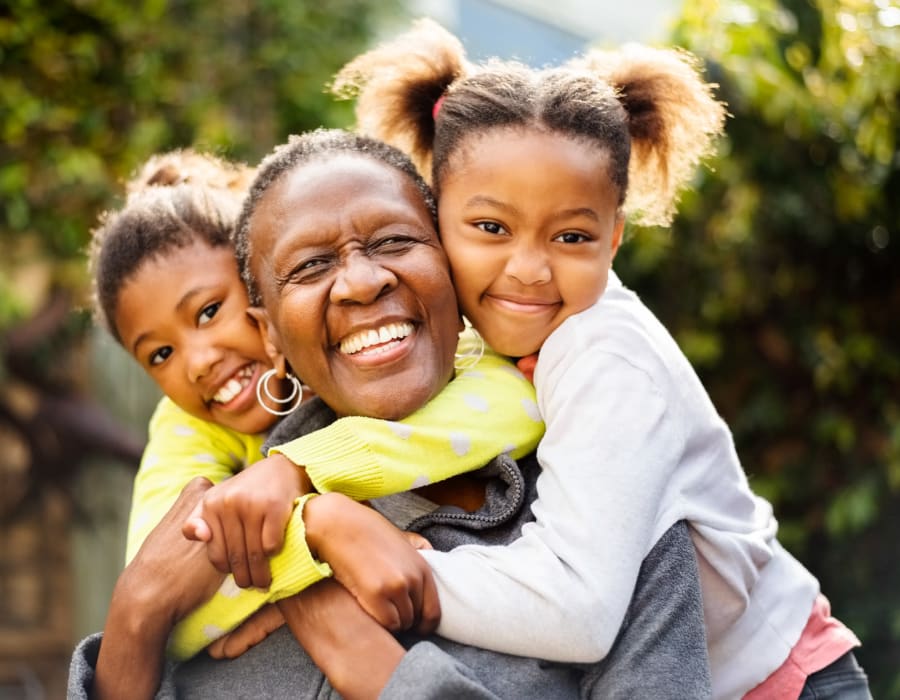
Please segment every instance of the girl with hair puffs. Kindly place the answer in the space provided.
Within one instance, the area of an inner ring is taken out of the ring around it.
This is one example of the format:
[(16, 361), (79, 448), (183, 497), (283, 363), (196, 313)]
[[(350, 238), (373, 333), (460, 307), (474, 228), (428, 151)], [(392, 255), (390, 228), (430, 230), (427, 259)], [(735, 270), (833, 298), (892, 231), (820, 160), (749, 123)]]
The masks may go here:
[[(506, 359), (489, 352), (455, 378), (434, 401), (448, 404), (443, 410), (477, 400), (482, 411), (458, 412), (459, 421), (438, 423), (429, 419), (427, 406), (392, 429), (382, 421), (351, 415), (294, 443), (291, 454), (303, 468), (279, 456), (262, 460), (261, 446), (279, 411), (301, 400), (275, 376), (259, 327), (248, 311), (250, 301), (238, 268), (231, 236), (255, 170), (201, 153), (184, 150), (153, 156), (126, 186), (127, 198), (122, 208), (105, 213), (93, 233), (90, 254), (96, 320), (128, 351), (165, 393), (151, 419), (148, 440), (134, 486), (125, 562), (129, 562), (190, 480), (199, 476), (221, 485), (214, 493), (236, 493), (224, 505), (254, 524), (253, 536), (241, 539), (246, 557), (243, 567), (234, 565), (236, 551), (223, 550), (222, 534), (209, 542), (210, 559), (222, 573), (233, 573), (205, 605), (195, 609), (173, 629), (169, 652), (178, 659), (191, 657), (263, 605), (300, 590), (332, 572), (326, 563), (313, 561), (303, 539), (302, 519), (291, 498), (259, 499), (251, 484), (261, 482), (279, 494), (336, 491), (365, 498), (408, 490), (416, 479), (435, 482), (478, 467), (504, 449), (521, 456), (533, 450), (543, 431), (534, 403), (534, 392)], [(395, 621), (377, 614), (384, 602), (375, 594), (364, 603), (384, 625)], [(241, 498), (246, 496), (260, 507), (249, 515)], [(240, 591), (236, 585), (259, 587)]]
[[(524, 528), (521, 539), (504, 548), (469, 548), (452, 563), (424, 552), (435, 572), (444, 612), (437, 633), (477, 646), (552, 659), (587, 661), (604, 656), (621, 624), (641, 560), (660, 534), (680, 518), (689, 521), (700, 568), (714, 697), (795, 698), (810, 692), (846, 693), (840, 697), (868, 697), (867, 683), (850, 650), (860, 643), (831, 613), (815, 578), (779, 544), (771, 505), (752, 492), (734, 449), (732, 437), (687, 360), (663, 326), (610, 269), (627, 219), (646, 224), (668, 224), (675, 211), (678, 193), (722, 129), (725, 113), (688, 53), (635, 46), (589, 53), (560, 67), (537, 70), (498, 60), (469, 65), (457, 38), (426, 19), (404, 35), (355, 59), (338, 74), (333, 91), (357, 98), (358, 129), (408, 151), (430, 179), (439, 203), (439, 225), (463, 313), (496, 352), (520, 359), (522, 370), (533, 371), (540, 409), (548, 429), (537, 453), (544, 470), (538, 481), (537, 522)], [(545, 624), (515, 624), (523, 608)]]

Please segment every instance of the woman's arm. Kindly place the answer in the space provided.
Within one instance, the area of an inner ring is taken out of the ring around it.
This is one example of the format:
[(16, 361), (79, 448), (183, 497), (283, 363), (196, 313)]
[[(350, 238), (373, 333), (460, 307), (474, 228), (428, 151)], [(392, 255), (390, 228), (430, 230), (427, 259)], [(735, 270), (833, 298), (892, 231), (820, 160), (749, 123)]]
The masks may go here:
[(186, 540), (181, 533), (181, 523), (210, 485), (208, 481), (196, 479), (188, 483), (172, 507), (149, 535), (133, 559), (119, 576), (112, 597), (97, 661), (91, 695), (95, 699), (152, 698), (160, 681), (167, 638), (175, 623), (191, 609), (210, 596), (222, 582), (223, 576), (212, 567), (201, 544)]
[(342, 697), (352, 700), (378, 697), (403, 657), (405, 650), (394, 637), (363, 610), (349, 592), (337, 581), (328, 580), (320, 582), (297, 595), (280, 601), (278, 606), (294, 636)]

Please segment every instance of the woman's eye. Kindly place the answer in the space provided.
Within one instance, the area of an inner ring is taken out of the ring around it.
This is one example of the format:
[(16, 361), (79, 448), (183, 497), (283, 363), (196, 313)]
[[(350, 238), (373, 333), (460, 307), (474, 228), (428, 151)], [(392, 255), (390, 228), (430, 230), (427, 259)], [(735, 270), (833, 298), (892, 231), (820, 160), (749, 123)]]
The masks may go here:
[(201, 311), (198, 317), (198, 324), (203, 325), (211, 320), (217, 313), (221, 306), (221, 302), (215, 302), (204, 307)]
[(161, 364), (172, 354), (172, 350), (171, 346), (164, 346), (152, 352), (149, 357), (149, 364), (152, 366), (156, 366)]
[(490, 234), (497, 235), (505, 233), (503, 226), (496, 222), (490, 221), (476, 222), (476, 227)]
[(315, 281), (329, 269), (330, 260), (326, 258), (311, 258), (298, 263), (290, 272), (283, 276), (276, 277), (276, 282), (279, 288), (282, 288), (289, 284), (299, 284)]
[(371, 245), (370, 249), (374, 251), (385, 253), (389, 253), (408, 250), (407, 249), (416, 241), (408, 236), (396, 235), (391, 235), (377, 240)]
[(568, 244), (581, 243), (590, 240), (588, 236), (582, 233), (574, 232), (565, 232), (557, 236), (556, 240)]

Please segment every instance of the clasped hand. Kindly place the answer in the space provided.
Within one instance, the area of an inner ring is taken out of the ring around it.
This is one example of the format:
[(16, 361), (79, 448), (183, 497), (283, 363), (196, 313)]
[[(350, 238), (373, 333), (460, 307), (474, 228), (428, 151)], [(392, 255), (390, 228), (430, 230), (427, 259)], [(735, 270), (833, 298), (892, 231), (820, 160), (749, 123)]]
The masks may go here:
[[(313, 556), (330, 564), (336, 578), (356, 599), (362, 608), (385, 628), (394, 631), (415, 627), (421, 634), (433, 631), (440, 618), (440, 606), (431, 570), (416, 550), (431, 547), (420, 535), (402, 532), (374, 510), (340, 494), (330, 493), (307, 500), (303, 514), (307, 543)], [(186, 538), (206, 542), (209, 560), (218, 571), (232, 573), (238, 586), (266, 588), (271, 584), (269, 558), (281, 550), (296, 498), (313, 490), (305, 471), (278, 454), (258, 462), (235, 476), (209, 489), (185, 521), (182, 532)]]

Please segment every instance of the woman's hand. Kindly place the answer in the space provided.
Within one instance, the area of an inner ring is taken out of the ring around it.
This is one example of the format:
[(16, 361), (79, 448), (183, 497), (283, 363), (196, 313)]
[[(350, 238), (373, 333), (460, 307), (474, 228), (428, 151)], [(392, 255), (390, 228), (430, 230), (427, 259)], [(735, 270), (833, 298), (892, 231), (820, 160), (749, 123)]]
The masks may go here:
[(308, 543), (315, 556), (331, 565), (335, 577), (356, 599), (361, 607), (385, 628), (394, 631), (413, 627), (422, 634), (432, 633), (440, 620), (440, 606), (437, 591), (430, 568), (404, 533), (374, 510), (340, 494), (330, 493), (314, 497), (305, 504), (303, 515)]
[(196, 606), (210, 598), (222, 582), (224, 576), (210, 565), (203, 543), (187, 541), (181, 533), (181, 524), (211, 485), (208, 480), (198, 477), (188, 484), (167, 514), (149, 535), (134, 558), (120, 575), (114, 589), (97, 663), (92, 693), (93, 698), (151, 698), (159, 683), (167, 638), (175, 624)]
[(325, 579), (296, 595), (280, 601), (277, 604), (294, 636), (342, 697), (351, 700), (377, 698), (406, 652), (393, 636), (367, 614), (345, 588), (333, 579)]
[(209, 559), (220, 572), (233, 574), (237, 585), (242, 587), (253, 586), (266, 589), (272, 581), (268, 558), (279, 551), (283, 545), (285, 530), (292, 513), (295, 499), (311, 490), (311, 484), (303, 469), (295, 465), (281, 454), (275, 454), (252, 465), (240, 473), (218, 484), (209, 490), (184, 523), (183, 535), (190, 539), (206, 542)]

